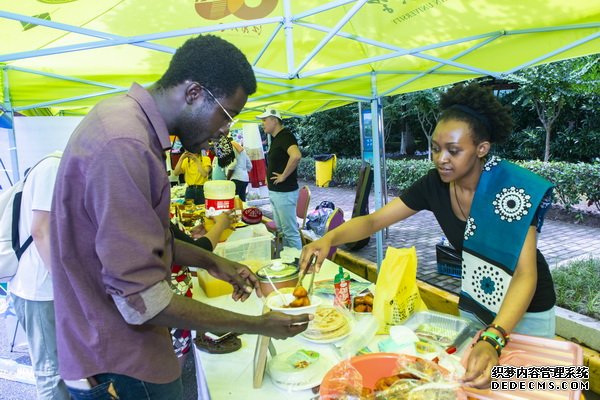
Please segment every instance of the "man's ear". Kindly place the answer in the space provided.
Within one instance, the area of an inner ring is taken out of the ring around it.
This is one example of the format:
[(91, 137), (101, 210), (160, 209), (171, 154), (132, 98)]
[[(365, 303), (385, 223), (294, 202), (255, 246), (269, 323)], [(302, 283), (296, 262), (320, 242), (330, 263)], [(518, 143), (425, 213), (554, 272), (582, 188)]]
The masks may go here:
[(187, 104), (190, 105), (195, 101), (203, 96), (202, 86), (197, 82), (190, 82), (184, 87), (185, 93), (185, 99)]
[(477, 154), (478, 158), (482, 158), (486, 156), (489, 152), (491, 147), (491, 145), (489, 141), (484, 141), (477, 145)]

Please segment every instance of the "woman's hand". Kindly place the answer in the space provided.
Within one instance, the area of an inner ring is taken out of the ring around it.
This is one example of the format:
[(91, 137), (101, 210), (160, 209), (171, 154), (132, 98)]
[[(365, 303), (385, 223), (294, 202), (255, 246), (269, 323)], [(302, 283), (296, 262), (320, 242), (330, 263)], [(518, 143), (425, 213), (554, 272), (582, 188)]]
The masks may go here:
[(322, 264), (329, 253), (331, 246), (331, 241), (325, 236), (303, 247), (300, 258), (299, 263), (299, 267), (300, 271), (304, 271), (305, 269), (310, 267), (310, 262), (313, 255), (316, 256), (316, 260), (313, 265), (314, 272), (318, 272), (320, 269)]
[(467, 370), (463, 379), (463, 384), (466, 386), (481, 389), (486, 389), (490, 387), (491, 379), (491, 368), (499, 363), (497, 352), (491, 344), (485, 341), (479, 341), (474, 346), (469, 356), (467, 363)]
[(224, 230), (227, 228), (232, 228), (235, 223), (237, 219), (235, 213), (229, 211), (225, 211), (213, 217), (215, 224), (215, 228)]

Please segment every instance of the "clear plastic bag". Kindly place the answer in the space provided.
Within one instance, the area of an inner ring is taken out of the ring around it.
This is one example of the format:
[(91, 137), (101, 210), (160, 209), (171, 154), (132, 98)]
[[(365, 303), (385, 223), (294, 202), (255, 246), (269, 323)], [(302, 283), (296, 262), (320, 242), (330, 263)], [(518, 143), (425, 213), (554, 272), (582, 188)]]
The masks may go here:
[(466, 399), (466, 395), (461, 389), (457, 378), (446, 370), (435, 363), (416, 357), (407, 355), (390, 353), (374, 353), (346, 360), (334, 367), (325, 377), (321, 386), (321, 399), (328, 400), (354, 399), (361, 400), (394, 400), (398, 399), (421, 400), (429, 400)]

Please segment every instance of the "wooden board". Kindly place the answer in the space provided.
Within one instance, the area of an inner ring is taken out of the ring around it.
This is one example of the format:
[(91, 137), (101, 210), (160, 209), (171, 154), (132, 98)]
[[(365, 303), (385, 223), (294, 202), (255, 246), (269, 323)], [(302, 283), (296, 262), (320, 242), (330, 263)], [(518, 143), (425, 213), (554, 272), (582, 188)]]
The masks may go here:
[(253, 387), (258, 388), (262, 387), (266, 366), (268, 350), (271, 338), (266, 336), (262, 336), (258, 335), (257, 339), (254, 357), (253, 380)]

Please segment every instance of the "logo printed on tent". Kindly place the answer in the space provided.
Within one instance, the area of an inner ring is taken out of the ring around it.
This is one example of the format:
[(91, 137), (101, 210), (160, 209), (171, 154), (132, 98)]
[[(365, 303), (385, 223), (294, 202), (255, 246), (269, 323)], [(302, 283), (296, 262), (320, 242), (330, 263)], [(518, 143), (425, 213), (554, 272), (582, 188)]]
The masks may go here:
[(262, 18), (270, 14), (275, 8), (279, 0), (262, 0), (258, 6), (251, 7), (246, 4), (246, 0), (215, 0), (211, 1), (201, 0), (195, 3), (196, 12), (202, 17), (208, 20), (218, 20), (232, 14), (241, 19), (248, 20)]

